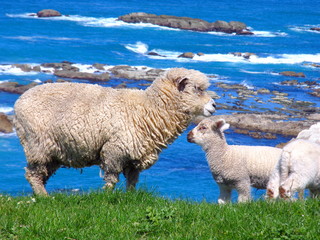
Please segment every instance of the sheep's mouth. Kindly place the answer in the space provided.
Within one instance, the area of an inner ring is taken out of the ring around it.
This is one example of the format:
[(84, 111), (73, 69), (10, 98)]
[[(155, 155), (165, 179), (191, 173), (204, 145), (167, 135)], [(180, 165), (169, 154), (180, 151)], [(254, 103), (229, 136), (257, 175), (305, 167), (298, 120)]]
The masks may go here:
[(187, 136), (187, 141), (191, 143), (194, 143), (193, 134), (192, 132), (189, 132)]
[(204, 116), (211, 116), (216, 110), (216, 104), (214, 100), (212, 99), (210, 99), (210, 101), (204, 105)]

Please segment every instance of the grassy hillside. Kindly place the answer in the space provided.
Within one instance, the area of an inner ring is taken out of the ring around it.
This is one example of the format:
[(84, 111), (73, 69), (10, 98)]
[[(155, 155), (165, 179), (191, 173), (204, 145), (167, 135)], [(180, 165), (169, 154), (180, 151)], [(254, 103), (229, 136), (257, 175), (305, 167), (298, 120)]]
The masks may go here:
[(184, 201), (170, 201), (144, 191), (123, 192), (119, 191), (112, 192), (94, 192), (86, 194), (69, 195), (65, 194), (56, 194), (49, 197), (34, 197), (28, 196), (20, 197), (0, 196), (0, 239), (75, 239), (79, 240), (100, 239), (230, 239), (320, 239), (320, 200), (312, 200), (289, 202), (279, 201), (275, 202), (259, 201), (243, 204), (229, 204), (222, 206), (205, 202), (199, 203)]

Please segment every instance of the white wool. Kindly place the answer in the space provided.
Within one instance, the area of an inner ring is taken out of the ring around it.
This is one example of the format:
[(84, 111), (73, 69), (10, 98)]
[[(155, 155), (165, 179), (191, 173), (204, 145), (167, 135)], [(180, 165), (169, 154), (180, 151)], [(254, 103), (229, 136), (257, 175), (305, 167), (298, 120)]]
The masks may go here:
[(127, 187), (135, 187), (141, 171), (150, 167), (157, 161), (159, 152), (178, 137), (181, 132), (185, 130), (188, 125), (195, 116), (203, 114), (207, 115), (212, 113), (215, 109), (215, 104), (205, 90), (209, 87), (209, 82), (206, 76), (199, 71), (175, 68), (166, 72), (164, 76), (158, 78), (145, 90), (105, 88), (97, 85), (74, 83), (57, 83), (40, 85), (29, 90), (18, 99), (15, 105), (16, 116), (14, 122), (16, 130), (24, 149), (28, 163), (26, 170), (26, 177), (36, 194), (47, 194), (44, 186), (52, 174), (61, 166), (80, 168), (93, 165), (99, 165), (104, 172), (104, 179), (108, 188), (113, 188), (119, 179), (119, 174), (123, 173), (127, 180)]
[(228, 145), (225, 138), (223, 131), (226, 130), (229, 126), (223, 119), (216, 121), (209, 119), (203, 119), (188, 135), (188, 141), (199, 144), (206, 153), (207, 160), (212, 174), (220, 189), (219, 203), (224, 203), (230, 200), (232, 189), (236, 189), (239, 195), (238, 200), (240, 202), (250, 200), (251, 198), (250, 190), (251, 186), (261, 189), (265, 189), (271, 173), (280, 157), (282, 150), (277, 148), (264, 146)]
[(300, 192), (301, 197), (304, 190), (309, 189), (312, 197), (319, 196), (320, 192), (320, 146), (317, 144), (308, 140), (300, 139), (295, 139), (285, 146), (278, 165), (274, 173), (273, 177), (270, 178), (270, 184), (268, 184), (271, 190), (273, 190), (272, 187), (277, 187), (278, 183), (279, 191), (279, 195), (283, 198), (292, 198), (295, 192)]

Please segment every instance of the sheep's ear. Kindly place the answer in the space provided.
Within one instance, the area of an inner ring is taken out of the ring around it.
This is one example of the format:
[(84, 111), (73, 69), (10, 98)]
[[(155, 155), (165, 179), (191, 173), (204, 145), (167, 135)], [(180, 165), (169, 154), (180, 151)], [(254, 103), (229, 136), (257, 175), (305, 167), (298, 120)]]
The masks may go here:
[(178, 89), (180, 92), (184, 90), (187, 84), (189, 79), (185, 77), (186, 78), (182, 78), (177, 81), (178, 85)]
[(228, 129), (229, 129), (230, 125), (231, 124), (226, 123), (224, 119), (221, 119), (216, 122), (216, 126), (219, 130), (220, 129), (221, 132), (223, 132)]

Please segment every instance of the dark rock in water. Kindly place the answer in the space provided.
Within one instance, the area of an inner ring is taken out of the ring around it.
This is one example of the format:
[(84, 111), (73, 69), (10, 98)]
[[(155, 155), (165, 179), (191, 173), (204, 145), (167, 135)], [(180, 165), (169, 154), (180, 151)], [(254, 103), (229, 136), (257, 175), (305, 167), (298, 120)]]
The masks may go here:
[(29, 84), (25, 85), (21, 85), (16, 82), (5, 82), (0, 84), (0, 91), (6, 92), (10, 93), (21, 94), (33, 87), (39, 84), (33, 82)]
[(166, 26), (166, 27), (203, 32), (215, 31), (220, 32), (241, 34), (242, 33), (248, 33), (247, 27), (244, 23), (235, 21), (231, 21), (230, 23), (223, 21), (217, 21), (213, 23), (208, 22), (204, 20), (194, 18), (186, 17), (181, 17), (165, 15), (160, 15), (150, 14), (142, 12), (132, 13), (118, 17), (120, 18), (117, 19), (129, 23), (149, 23), (161, 26)]
[(80, 71), (78, 70), (80, 69), (74, 66), (72, 66), (73, 63), (65, 61), (64, 61), (60, 63), (45, 63), (41, 64), (42, 67), (49, 68), (53, 68), (56, 70), (73, 71), (76, 72)]
[(194, 53), (190, 52), (186, 52), (178, 56), (180, 58), (191, 58), (191, 59), (196, 55)]
[(310, 92), (311, 95), (316, 97), (320, 97), (320, 89), (315, 89), (311, 94)]
[(37, 14), (38, 17), (56, 17), (61, 16), (63, 15), (59, 12), (55, 10), (51, 9), (46, 9), (39, 11)]
[(318, 27), (313, 27), (311, 28), (310, 29), (310, 30), (315, 31), (320, 31), (320, 28)]
[(147, 55), (154, 56), (166, 57), (166, 56), (158, 54), (159, 53), (153, 52), (148, 52)]
[(63, 70), (56, 70), (54, 73), (55, 76), (66, 78), (76, 79), (80, 79), (92, 81), (106, 81), (110, 80), (110, 76), (109, 73), (96, 74), (83, 72), (79, 72)]
[(101, 71), (106, 70), (103, 68), (107, 65), (105, 64), (96, 63), (92, 65), (94, 67), (99, 70), (103, 70)]
[(9, 120), (8, 116), (3, 113), (0, 113), (0, 132), (5, 133), (12, 133), (13, 131), (13, 125), (11, 121)]
[(306, 77), (304, 73), (301, 72), (299, 73), (292, 71), (282, 71), (284, 72), (280, 72), (279, 74), (284, 76), (297, 77)]

